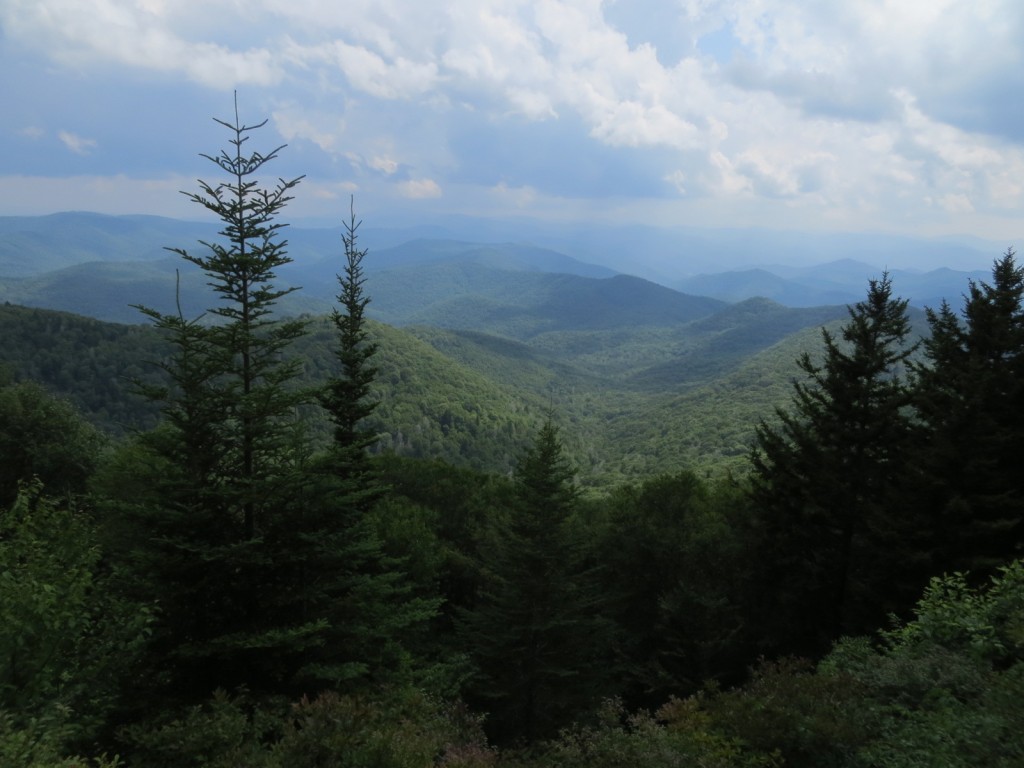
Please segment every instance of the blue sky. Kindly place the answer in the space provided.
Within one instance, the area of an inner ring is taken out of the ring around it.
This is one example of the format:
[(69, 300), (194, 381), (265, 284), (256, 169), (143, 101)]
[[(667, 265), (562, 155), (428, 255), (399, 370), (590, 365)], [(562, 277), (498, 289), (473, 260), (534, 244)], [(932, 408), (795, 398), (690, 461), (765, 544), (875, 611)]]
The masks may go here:
[(236, 89), (243, 121), (270, 120), (251, 145), (266, 150), (287, 142), (274, 175), (307, 175), (287, 213), (291, 219), (337, 223), (353, 193), (367, 223), (420, 223), (445, 214), (524, 216), (553, 221), (905, 233), (920, 235), (966, 234), (1011, 243), (1020, 234), (1024, 196), (1024, 5), (1017, 0), (450, 0), (4, 0), (0, 5), (0, 215), (42, 214), (66, 209), (201, 218), (180, 193), (217, 174), (198, 153), (216, 153), (228, 137), (211, 117), (230, 118)]

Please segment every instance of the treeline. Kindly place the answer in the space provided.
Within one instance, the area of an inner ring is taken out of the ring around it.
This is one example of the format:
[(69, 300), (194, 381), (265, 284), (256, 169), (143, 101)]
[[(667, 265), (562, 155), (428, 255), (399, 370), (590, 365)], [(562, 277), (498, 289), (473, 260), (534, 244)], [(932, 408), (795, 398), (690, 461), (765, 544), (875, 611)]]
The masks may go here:
[[(352, 213), (342, 242), (338, 302), (324, 338), (335, 361), (311, 387), (291, 352), (309, 322), (274, 319), (274, 272), (289, 260), (278, 216), (300, 178), (262, 189), (252, 177), (279, 152), (245, 154), (252, 130), (228, 120), (229, 150), (210, 157), (227, 179), (192, 196), (224, 222), (220, 241), (179, 255), (203, 269), (222, 301), (210, 310), (214, 323), (141, 308), (165, 339), (162, 374), (137, 385), (161, 416), (154, 427), (118, 441), (102, 435), (69, 406), (29, 381), (0, 381), (0, 764), (24, 766), (556, 766), (844, 766), (1019, 765), (1024, 757), (1024, 580), (1019, 473), (1024, 353), (1024, 274), (1010, 251), (994, 265), (992, 283), (971, 284), (961, 312), (944, 305), (929, 314), (930, 333), (918, 350), (911, 339), (906, 310), (887, 277), (874, 282), (838, 334), (824, 331), (822, 355), (801, 357), (791, 405), (760, 425), (748, 477), (713, 481), (686, 470), (583, 495), (563, 443), (570, 431), (552, 411), (504, 473), (485, 473), (440, 461), (372, 451), (382, 403), (370, 396), (384, 349), (368, 332), (358, 222)], [(329, 434), (309, 429), (315, 412)]]

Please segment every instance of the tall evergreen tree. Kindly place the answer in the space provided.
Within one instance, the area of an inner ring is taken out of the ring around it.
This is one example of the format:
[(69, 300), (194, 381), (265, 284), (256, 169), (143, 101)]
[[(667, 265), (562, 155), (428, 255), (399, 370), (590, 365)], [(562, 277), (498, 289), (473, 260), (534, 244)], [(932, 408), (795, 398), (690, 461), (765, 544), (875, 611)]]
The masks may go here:
[[(332, 452), (334, 463), (333, 471), (346, 479), (373, 486), (367, 450), (373, 442), (374, 434), (365, 428), (365, 420), (375, 409), (376, 403), (371, 397), (371, 387), (378, 370), (371, 362), (379, 346), (370, 340), (366, 326), (366, 310), (370, 300), (364, 291), (365, 279), (362, 262), (368, 251), (358, 248), (358, 229), (361, 224), (354, 215), (354, 201), (350, 201), (350, 215), (343, 232), (344, 262), (342, 271), (338, 276), (339, 285), (338, 304), (330, 316), (338, 336), (335, 354), (339, 367), (339, 373), (329, 380), (321, 396), (321, 403), (334, 425)], [(367, 506), (372, 500), (372, 495), (366, 499)]]
[(924, 344), (925, 361), (915, 367), (914, 405), (923, 427), (914, 493), (919, 505), (930, 512), (934, 551), (933, 573), (968, 569), (981, 578), (1020, 554), (1024, 545), (1024, 493), (1020, 480), (1020, 455), (1024, 441), (1024, 269), (1016, 264), (1014, 252), (1010, 249), (993, 266), (991, 283), (971, 281), (960, 318), (946, 302), (936, 311), (928, 310), (930, 333)]
[(376, 407), (370, 392), (377, 370), (371, 362), (379, 346), (370, 340), (364, 312), (371, 299), (364, 292), (363, 260), (368, 252), (358, 247), (358, 223), (352, 203), (343, 234), (344, 262), (339, 280), (338, 306), (330, 317), (337, 333), (336, 357), (339, 371), (322, 388), (319, 401), (334, 425), (333, 442), (311, 467), (305, 495), (303, 531), (295, 544), (306, 552), (308, 561), (317, 565), (317, 570), (303, 569), (302, 577), (316, 606), (315, 614), (327, 621), (326, 643), (309, 654), (312, 671), (323, 680), (355, 689), (372, 683), (409, 681), (417, 638), (437, 611), (439, 599), (412, 588), (399, 559), (388, 555), (378, 533), (374, 512), (387, 491), (367, 452), (375, 437), (363, 423)]
[(199, 182), (200, 191), (187, 196), (222, 220), (221, 241), (201, 242), (203, 253), (171, 249), (204, 271), (219, 303), (198, 321), (141, 308), (167, 336), (173, 353), (161, 364), (169, 376), (168, 386), (144, 388), (145, 393), (162, 403), (166, 422), (144, 440), (152, 456), (154, 494), (138, 515), (142, 531), (135, 557), (141, 584), (147, 584), (161, 604), (152, 655), (167, 686), (188, 698), (202, 697), (216, 686), (279, 689), (295, 675), (305, 649), (320, 642), (323, 622), (297, 612), (289, 555), (278, 543), (294, 531), (301, 486), (296, 468), (300, 458), (295, 411), (309, 397), (295, 385), (299, 362), (286, 358), (287, 346), (304, 332), (304, 322), (275, 320), (272, 315), (275, 304), (292, 290), (274, 288), (275, 271), (290, 261), (277, 219), (301, 177), (264, 188), (256, 177), (283, 147), (265, 153), (244, 151), (251, 134), (266, 124), (246, 125), (239, 120), (236, 100), (234, 121), (215, 120), (230, 131), (229, 149), (206, 157), (227, 177), (219, 183)]
[(496, 550), (490, 555), (491, 585), (483, 591), (476, 609), (464, 615), (463, 633), (479, 672), (471, 687), (471, 696), (490, 712), (488, 723), (493, 736), (499, 740), (530, 742), (553, 735), (596, 701), (607, 669), (606, 644), (610, 632), (598, 609), (601, 603), (592, 569), (585, 562), (578, 532), (570, 525), (577, 499), (573, 470), (564, 455), (557, 429), (549, 419), (519, 464), (515, 476), (518, 503), (508, 521), (500, 528)]
[(797, 363), (808, 379), (795, 382), (792, 410), (777, 409), (778, 424), (759, 424), (753, 456), (752, 493), (761, 532), (761, 568), (757, 601), (762, 610), (763, 629), (775, 651), (810, 653), (826, 650), (829, 641), (844, 633), (868, 631), (885, 619), (887, 611), (905, 608), (895, 586), (899, 569), (912, 566), (914, 544), (907, 539), (914, 525), (892, 506), (903, 475), (912, 430), (906, 411), (910, 396), (901, 375), (913, 348), (906, 343), (910, 331), (905, 300), (894, 298), (888, 274), (870, 282), (867, 298), (850, 309), (850, 319), (837, 338), (823, 327), (824, 357), (820, 366), (806, 352)]

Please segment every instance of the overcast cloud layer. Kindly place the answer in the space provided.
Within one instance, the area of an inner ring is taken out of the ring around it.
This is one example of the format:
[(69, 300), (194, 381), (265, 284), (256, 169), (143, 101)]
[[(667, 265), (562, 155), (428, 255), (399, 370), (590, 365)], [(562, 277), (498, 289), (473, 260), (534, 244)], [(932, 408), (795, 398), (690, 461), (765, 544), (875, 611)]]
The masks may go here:
[(1024, 194), (1024, 4), (1011, 0), (452, 0), (5, 0), (0, 3), (0, 138), (0, 215), (76, 210), (198, 217), (178, 191), (217, 174), (197, 154), (216, 152), (229, 137), (210, 117), (230, 118), (235, 88), (244, 122), (270, 121), (252, 148), (289, 144), (273, 172), (283, 176), (306, 174), (289, 215), (340, 220), (353, 192), (363, 215), (422, 221), (438, 213), (518, 214), (555, 219), (943, 234), (961, 233), (1010, 242), (1019, 233)]

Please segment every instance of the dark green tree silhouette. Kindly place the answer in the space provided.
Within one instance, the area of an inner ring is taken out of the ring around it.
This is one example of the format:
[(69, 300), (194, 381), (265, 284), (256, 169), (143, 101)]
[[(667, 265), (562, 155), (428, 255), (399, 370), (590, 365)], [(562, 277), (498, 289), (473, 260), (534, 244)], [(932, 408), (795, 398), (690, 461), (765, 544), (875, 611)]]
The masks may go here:
[(971, 281), (961, 317), (945, 302), (937, 311), (927, 310), (931, 334), (924, 342), (925, 361), (915, 367), (914, 405), (923, 427), (918, 461), (920, 470), (913, 487), (917, 503), (929, 511), (934, 550), (933, 573), (969, 570), (980, 578), (994, 573), (998, 567), (1021, 555), (1024, 544), (1024, 494), (1020, 480), (1020, 455), (1024, 445), (1024, 269), (1017, 265), (1012, 248), (994, 263), (991, 283)]
[(313, 612), (327, 621), (326, 642), (308, 654), (312, 671), (322, 680), (354, 690), (371, 684), (408, 682), (413, 674), (415, 649), (439, 605), (435, 590), (416, 589), (406, 576), (401, 558), (388, 554), (379, 534), (375, 509), (388, 492), (367, 452), (375, 436), (363, 424), (375, 407), (371, 389), (377, 370), (371, 363), (378, 346), (368, 339), (365, 311), (370, 299), (364, 292), (363, 260), (368, 251), (358, 248), (357, 227), (353, 204), (343, 235), (345, 265), (339, 275), (339, 305), (330, 316), (338, 337), (335, 353), (339, 368), (322, 389), (318, 400), (334, 425), (333, 440), (326, 452), (312, 463), (306, 481), (303, 530), (314, 531), (314, 535), (298, 534), (294, 548), (306, 552), (306, 559), (317, 567), (301, 569), (301, 577), (317, 610)]
[(207, 157), (226, 177), (219, 183), (199, 182), (200, 191), (187, 196), (222, 220), (221, 240), (200, 243), (203, 253), (171, 249), (205, 272), (218, 303), (200, 320), (140, 308), (168, 338), (172, 354), (160, 364), (169, 377), (166, 387), (144, 387), (143, 392), (163, 405), (164, 424), (143, 440), (153, 458), (148, 462), (155, 493), (140, 510), (135, 555), (139, 584), (159, 599), (160, 610), (151, 658), (159, 669), (152, 678), (188, 698), (203, 696), (216, 687), (248, 686), (278, 690), (293, 681), (305, 650), (322, 642), (323, 620), (305, 615), (294, 574), (296, 554), (284, 546), (301, 526), (301, 444), (296, 409), (310, 397), (295, 384), (300, 362), (287, 357), (288, 346), (304, 332), (304, 322), (273, 318), (274, 305), (292, 290), (275, 288), (276, 270), (290, 261), (277, 219), (301, 177), (264, 188), (256, 177), (282, 150), (246, 152), (246, 143), (267, 121), (249, 126), (239, 120), (236, 100), (234, 121), (215, 120), (230, 132), (230, 149)]
[(918, 554), (912, 536), (914, 524), (902, 510), (892, 507), (904, 476), (912, 430), (906, 410), (910, 396), (901, 374), (914, 348), (906, 342), (910, 331), (906, 301), (894, 298), (889, 275), (870, 281), (867, 298), (849, 309), (850, 318), (838, 338), (823, 327), (824, 357), (819, 365), (806, 353), (797, 361), (807, 380), (795, 382), (791, 409), (777, 409), (777, 424), (761, 423), (757, 430), (753, 459), (752, 492), (761, 538), (761, 569), (754, 594), (771, 650), (806, 653), (824, 652), (831, 640), (845, 633), (867, 631), (883, 622), (889, 611), (906, 608), (919, 586), (910, 589), (905, 606), (897, 588), (899, 569), (911, 567)]
[(338, 345), (335, 352), (340, 368), (339, 375), (332, 378), (325, 389), (322, 402), (334, 425), (334, 445), (336, 449), (346, 452), (348, 461), (364, 466), (367, 449), (374, 441), (374, 434), (365, 428), (365, 419), (373, 413), (377, 403), (371, 398), (371, 386), (378, 372), (371, 362), (378, 349), (378, 344), (369, 341), (366, 326), (366, 310), (370, 300), (364, 291), (365, 279), (362, 263), (368, 251), (358, 247), (358, 229), (362, 222), (356, 221), (352, 200), (349, 220), (345, 222), (343, 236), (345, 262), (339, 280), (338, 308), (333, 309), (331, 318), (338, 335)]
[(608, 625), (600, 613), (601, 602), (592, 569), (585, 560), (580, 534), (571, 525), (577, 497), (573, 470), (564, 455), (557, 428), (548, 420), (520, 462), (515, 477), (518, 503), (501, 529), (495, 550), (489, 557), (491, 584), (483, 589), (477, 608), (464, 614), (463, 633), (479, 672), (471, 686), (471, 697), (489, 712), (488, 726), (496, 740), (532, 742), (552, 735), (597, 701), (607, 670)]

